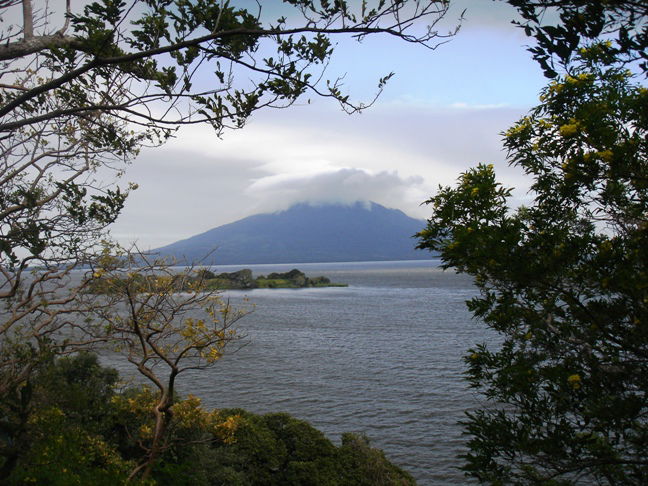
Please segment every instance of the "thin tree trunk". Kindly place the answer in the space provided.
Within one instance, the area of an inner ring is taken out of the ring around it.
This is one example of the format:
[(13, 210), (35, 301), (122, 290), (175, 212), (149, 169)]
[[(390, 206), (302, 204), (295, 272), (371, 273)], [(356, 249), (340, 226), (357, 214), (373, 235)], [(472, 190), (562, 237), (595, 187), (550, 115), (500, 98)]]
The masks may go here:
[(142, 473), (142, 479), (145, 480), (149, 478), (153, 468), (161, 453), (163, 448), (164, 437), (172, 416), (169, 400), (169, 398), (158, 404), (155, 409), (156, 422), (153, 439), (149, 455)]

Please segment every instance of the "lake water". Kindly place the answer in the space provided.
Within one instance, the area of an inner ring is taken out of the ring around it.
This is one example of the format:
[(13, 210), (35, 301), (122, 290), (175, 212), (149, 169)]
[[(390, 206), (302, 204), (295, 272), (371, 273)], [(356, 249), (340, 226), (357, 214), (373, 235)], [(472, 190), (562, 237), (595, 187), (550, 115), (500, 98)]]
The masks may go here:
[[(476, 294), (469, 278), (438, 268), (439, 260), (424, 261), (275, 265), (248, 265), (255, 275), (298, 268), (310, 276), (325, 275), (335, 282), (348, 283), (346, 288), (288, 289), (258, 289), (251, 291), (228, 291), (227, 295), (235, 305), (246, 297), (255, 305), (255, 311), (240, 321), (238, 326), (248, 337), (249, 344), (234, 354), (227, 355), (212, 369), (181, 377), (179, 391), (199, 395), (208, 408), (240, 407), (256, 413), (284, 411), (309, 422), (337, 443), (343, 432), (363, 433), (394, 462), (412, 474), (420, 485), (464, 484), (469, 482), (457, 468), (465, 439), (457, 422), (463, 419), (465, 410), (475, 408), (479, 399), (463, 380), (464, 365), (462, 359), (469, 347), (495, 338), (481, 322), (471, 319), (464, 302)], [(239, 270), (241, 266), (216, 267), (217, 272)]]

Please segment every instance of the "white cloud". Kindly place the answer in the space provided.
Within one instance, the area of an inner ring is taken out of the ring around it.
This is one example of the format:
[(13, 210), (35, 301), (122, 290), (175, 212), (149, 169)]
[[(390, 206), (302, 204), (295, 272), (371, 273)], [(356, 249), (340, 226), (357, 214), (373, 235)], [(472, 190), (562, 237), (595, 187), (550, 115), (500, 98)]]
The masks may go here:
[(329, 169), (316, 174), (278, 174), (260, 178), (248, 187), (246, 193), (259, 200), (259, 211), (270, 212), (285, 209), (298, 202), (351, 204), (357, 201), (373, 201), (388, 207), (399, 208), (416, 216), (421, 216), (418, 206), (426, 194), (423, 178), (419, 176), (401, 177), (397, 171), (383, 171), (375, 172), (367, 169), (353, 168)]
[(375, 108), (360, 116), (349, 117), (331, 108), (314, 107), (262, 113), (243, 130), (229, 133), (220, 141), (208, 128), (196, 127), (182, 131), (178, 138), (164, 147), (144, 152), (127, 173), (126, 179), (139, 183), (140, 189), (133, 194), (113, 230), (114, 235), (124, 242), (136, 240), (144, 247), (158, 247), (256, 213), (283, 209), (298, 201), (347, 202), (364, 199), (402, 210), (414, 217), (427, 217), (430, 209), (420, 205), (441, 185), (453, 184), (460, 172), (481, 162), (494, 163), (499, 177), (506, 185), (521, 188), (515, 195), (524, 196), (526, 182), (519, 172), (507, 166), (499, 134), (526, 111), (513, 108), (456, 109), (408, 104), (389, 103)]

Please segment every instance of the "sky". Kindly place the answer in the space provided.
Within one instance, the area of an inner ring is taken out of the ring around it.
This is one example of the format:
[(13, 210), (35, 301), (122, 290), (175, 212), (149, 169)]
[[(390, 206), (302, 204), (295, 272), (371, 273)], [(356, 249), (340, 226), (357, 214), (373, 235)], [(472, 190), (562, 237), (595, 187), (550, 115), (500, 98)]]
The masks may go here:
[(383, 37), (365, 39), (361, 45), (340, 40), (329, 74), (345, 74), (345, 87), (355, 99), (370, 99), (379, 78), (392, 71), (396, 73), (374, 106), (360, 114), (348, 115), (330, 100), (305, 100), (287, 109), (258, 111), (243, 129), (226, 132), (220, 140), (207, 125), (184, 127), (165, 146), (144, 150), (127, 170), (124, 179), (140, 186), (131, 194), (119, 219), (111, 228), (111, 235), (123, 244), (137, 243), (140, 249), (156, 248), (257, 213), (280, 211), (298, 202), (325, 203), (370, 200), (418, 218), (426, 218), (431, 211), (422, 204), (442, 185), (452, 185), (461, 172), (482, 162), (493, 163), (501, 183), (516, 188), (514, 195), (519, 204), (527, 197), (528, 181), (514, 168), (508, 166), (500, 134), (538, 103), (538, 92), (547, 82), (525, 48), (530, 41), (510, 22), (516, 12), (504, 2), (485, 0), (453, 0), (452, 8), (439, 30), (450, 29), (465, 8), (465, 17), (458, 35), (434, 51)]

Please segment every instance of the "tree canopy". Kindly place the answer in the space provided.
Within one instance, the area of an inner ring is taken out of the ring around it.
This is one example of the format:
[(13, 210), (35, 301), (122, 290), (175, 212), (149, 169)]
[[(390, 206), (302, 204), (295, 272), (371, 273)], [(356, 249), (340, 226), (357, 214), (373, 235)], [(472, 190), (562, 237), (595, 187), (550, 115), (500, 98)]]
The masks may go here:
[[(444, 266), (473, 276), (480, 295), (467, 303), (472, 313), (501, 335), (501, 345), (483, 343), (469, 350), (466, 359), (469, 383), (489, 400), (490, 405), (469, 414), (464, 425), (470, 439), (464, 470), (484, 484), (644, 484), (648, 479), (648, 366), (648, 90), (641, 82), (645, 73), (645, 31), (647, 14), (644, 2), (513, 2), (531, 23), (524, 28), (539, 41), (532, 51), (553, 81), (540, 93), (541, 104), (503, 134), (509, 161), (532, 179), (530, 205), (515, 207), (511, 201), (511, 190), (497, 182), (493, 165), (482, 164), (461, 174), (455, 187), (442, 187), (428, 202), (434, 210), (426, 228), (419, 235), (420, 247), (440, 251)], [(554, 7), (561, 13), (559, 26), (543, 26), (537, 8)], [(618, 33), (618, 39), (605, 38), (610, 31)]]
[(144, 387), (117, 388), (118, 373), (114, 370), (100, 366), (96, 356), (83, 353), (53, 360), (34, 374), (31, 389), (34, 410), (25, 431), (30, 443), (17, 460), (18, 464), (8, 476), (3, 475), (3, 485), (43, 484), (61, 486), (74, 484), (115, 486), (120, 484), (209, 486), (214, 485), (303, 485), (402, 486), (416, 484), (411, 476), (387, 460), (381, 451), (370, 446), (366, 438), (353, 434), (343, 434), (341, 445), (336, 446), (320, 432), (305, 422), (283, 413), (256, 415), (241, 409), (206, 410), (196, 396), (176, 397), (172, 408), (173, 414), (158, 461), (148, 480), (127, 479), (140, 453), (140, 443), (151, 441), (156, 421), (150, 411), (157, 398), (151, 389)]

